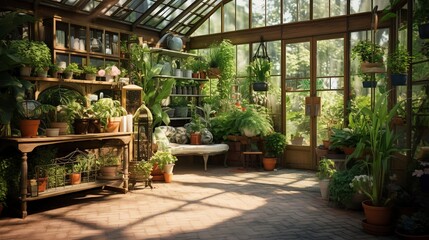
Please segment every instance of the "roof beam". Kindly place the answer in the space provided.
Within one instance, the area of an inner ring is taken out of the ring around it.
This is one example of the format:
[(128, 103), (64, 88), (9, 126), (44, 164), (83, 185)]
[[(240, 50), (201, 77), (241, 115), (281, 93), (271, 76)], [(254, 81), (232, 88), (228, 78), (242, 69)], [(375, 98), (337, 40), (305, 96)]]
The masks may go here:
[(131, 27), (131, 29), (133, 32), (141, 21), (152, 13), (163, 1), (164, 0), (158, 0), (144, 13), (135, 21), (134, 22)]
[(187, 8), (172, 21), (166, 26), (161, 30), (161, 36), (165, 34), (168, 30), (178, 22), (187, 14), (200, 4), (203, 0), (199, 0), (197, 1), (196, 1)]
[(103, 0), (88, 16), (89, 20), (91, 20), (99, 15), (103, 10), (111, 7), (119, 2), (119, 0)]

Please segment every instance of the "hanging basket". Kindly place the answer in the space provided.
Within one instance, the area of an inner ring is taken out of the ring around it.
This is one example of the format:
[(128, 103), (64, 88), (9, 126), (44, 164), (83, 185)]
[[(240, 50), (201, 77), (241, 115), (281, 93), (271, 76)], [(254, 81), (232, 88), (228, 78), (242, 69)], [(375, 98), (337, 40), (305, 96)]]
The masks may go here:
[(362, 82), (363, 88), (375, 88), (377, 86), (377, 82), (375, 81), (364, 81)]
[(406, 85), (407, 77), (407, 75), (403, 74), (392, 74), (391, 77), (391, 82), (392, 86), (401, 86)]
[(381, 63), (374, 63), (365, 62), (361, 63), (361, 69), (362, 73), (384, 73), (385, 71), (384, 65), (381, 61)]
[(253, 90), (256, 91), (268, 91), (268, 83), (264, 82), (256, 82), (254, 83), (253, 84)]

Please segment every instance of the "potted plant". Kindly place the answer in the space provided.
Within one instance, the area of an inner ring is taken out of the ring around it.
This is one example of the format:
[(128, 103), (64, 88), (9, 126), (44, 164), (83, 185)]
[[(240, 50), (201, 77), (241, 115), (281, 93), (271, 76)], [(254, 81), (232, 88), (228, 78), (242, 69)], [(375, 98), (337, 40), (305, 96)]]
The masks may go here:
[(334, 148), (339, 148), (343, 150), (346, 155), (348, 155), (352, 154), (360, 140), (361, 140), (362, 136), (355, 131), (356, 130), (349, 128), (337, 129), (333, 128), (335, 129), (332, 129), (333, 133), (331, 136), (331, 147)]
[(235, 123), (242, 135), (249, 137), (257, 136), (258, 135), (265, 136), (272, 132), (273, 128), (269, 116), (265, 112), (256, 110), (250, 107), (244, 111), (237, 115), (236, 123)]
[[(363, 222), (364, 231), (372, 225), (384, 226), (387, 231), (391, 224), (391, 217), (392, 211), (389, 205), (391, 197), (386, 194), (386, 189), (388, 174), (387, 174), (390, 169), (390, 160), (392, 155), (400, 151), (396, 146), (397, 135), (391, 128), (390, 124), (392, 117), (396, 114), (399, 104), (395, 104), (389, 111), (388, 104), (388, 91), (377, 98), (374, 106), (372, 110), (367, 107), (362, 108), (362, 112), (367, 120), (366, 123), (369, 134), (369, 138), (361, 138), (357, 145), (356, 150), (350, 157), (360, 157), (365, 152), (369, 151), (367, 161), (369, 171), (368, 180), (371, 183), (369, 187), (363, 187), (365, 182), (361, 181), (355, 181), (353, 185), (357, 190), (363, 192), (370, 200), (362, 202), (366, 218)], [(371, 211), (378, 211), (375, 214)]]
[(145, 187), (150, 186), (152, 189), (151, 180), (151, 173), (153, 168), (153, 164), (151, 162), (147, 161), (131, 161), (130, 164), (129, 168), (130, 174), (129, 179), (131, 184), (133, 185), (132, 189), (133, 189), (136, 183), (140, 181), (145, 183)]
[(83, 73), (85, 73), (85, 79), (88, 80), (95, 80), (96, 78), (97, 71), (98, 71), (96, 67), (91, 65), (85, 65), (87, 66), (83, 66)]
[(73, 100), (66, 105), (65, 109), (66, 115), (71, 117), (71, 122), (73, 126), (74, 132), (76, 134), (86, 134), (88, 129), (89, 122), (87, 109), (80, 103), (78, 101), (74, 100)]
[(202, 131), (204, 127), (203, 122), (202, 124), (201, 118), (196, 111), (196, 107), (195, 105), (191, 105), (192, 120), (191, 121), (189, 124), (185, 125), (185, 127), (190, 134), (190, 143), (193, 145), (198, 145), (202, 144)]
[(58, 74), (60, 70), (60, 67), (56, 64), (51, 64), (49, 67), (49, 73), (52, 78), (58, 78)]
[(429, 38), (429, 17), (427, 13), (429, 12), (429, 2), (424, 0), (416, 0), (414, 5), (414, 9), (415, 9), (413, 18), (414, 22), (418, 27), (419, 33), (420, 38), (425, 39)]
[(70, 63), (64, 70), (63, 72), (65, 80), (66, 79), (72, 79), (75, 73), (77, 75), (82, 73), (82, 71), (77, 64), (78, 63)]
[(402, 240), (403, 239), (429, 239), (429, 214), (427, 210), (425, 211), (421, 210), (410, 215), (401, 215), (396, 225), (396, 234), (400, 236)]
[(398, 45), (394, 52), (390, 54), (387, 60), (387, 64), (388, 68), (390, 70), (391, 76), (390, 74), (391, 82), (392, 86), (406, 85), (407, 76), (407, 72), (412, 58), (404, 47)]
[(266, 171), (273, 171), (277, 162), (277, 158), (282, 155), (286, 146), (286, 138), (284, 134), (276, 132), (274, 132), (264, 137), (264, 141), (265, 155), (263, 159), (263, 166)]
[(44, 42), (36, 41), (32, 41), (30, 47), (30, 51), (32, 55), (32, 60), (31, 65), (33, 66), (37, 76), (40, 77), (47, 77), (47, 73), (52, 63), (51, 58), (51, 53), (49, 48)]
[(334, 161), (330, 159), (324, 158), (323, 159), (319, 161), (318, 167), (318, 171), (316, 175), (320, 181), (319, 182), (319, 183), (322, 199), (329, 199), (329, 184), (332, 177), (335, 172), (336, 172), (335, 165)]
[(186, 97), (172, 97), (171, 100), (170, 107), (174, 107), (175, 109), (175, 117), (181, 118), (189, 116), (188, 115), (188, 101)]
[(119, 156), (112, 151), (108, 152), (100, 155), (98, 160), (99, 168), (99, 172), (102, 177), (108, 177), (108, 178), (112, 177), (116, 177), (118, 172), (118, 168), (121, 160)]
[(250, 75), (254, 77), (255, 78), (251, 78), (253, 83), (253, 90), (256, 91), (267, 91), (268, 89), (268, 85), (267, 81), (270, 75), (271, 66), (271, 62), (268, 59), (264, 58), (256, 58), (250, 63), (249, 68)]
[(294, 134), (291, 134), (290, 139), (292, 145), (303, 145), (304, 139), (304, 138), (300, 132), (298, 132)]
[(19, 63), (21, 64), (20, 73), (21, 76), (31, 76), (32, 68), (32, 62), (34, 61), (33, 57), (35, 56), (31, 53), (31, 48), (32, 42), (28, 41), (30, 40), (22, 39), (24, 40), (15, 40), (11, 41), (9, 45), (9, 49), (11, 50), (11, 53), (15, 53), (18, 58), (20, 61)]
[(19, 124), (20, 129), (22, 137), (33, 137), (37, 136), (37, 132), (40, 124), (40, 117), (44, 114), (48, 113), (51, 111), (56, 110), (54, 106), (47, 104), (42, 104), (37, 101), (33, 100), (26, 100), (18, 104), (17, 107), (18, 112), (21, 118)]
[(362, 84), (363, 88), (375, 88), (377, 85), (377, 81), (373, 80), (372, 81), (372, 76), (370, 74), (366, 73), (362, 73), (358, 75), (360, 76), (362, 80)]
[(352, 59), (358, 58), (361, 63), (361, 71), (364, 73), (381, 73), (385, 72), (383, 62), (383, 58), (384, 52), (383, 48), (379, 45), (366, 40), (362, 40), (357, 43), (352, 49)]
[(171, 182), (172, 178), (174, 165), (177, 160), (178, 160), (176, 156), (173, 155), (169, 152), (162, 151), (158, 151), (150, 158), (149, 162), (153, 163), (154, 169), (157, 168), (163, 171), (164, 175), (165, 182)]
[[(31, 63), (24, 58), (30, 55), (23, 55), (18, 52), (16, 48), (12, 48), (12, 43), (10, 44), (0, 44), (0, 59), (2, 59), (2, 66), (0, 69), (1, 81), (2, 83), (0, 87), (0, 137), (9, 136), (12, 134), (11, 121), (15, 108), (20, 100), (23, 99), (27, 90), (31, 89), (32, 85), (29, 81), (16, 77), (14, 73), (15, 68)], [(17, 28), (15, 27), (34, 20), (31, 16), (25, 14), (14, 12), (3, 15), (0, 19), (0, 39), (6, 39), (7, 35)], [(28, 74), (28, 77), (31, 73), (31, 68)]]
[(123, 116), (127, 115), (127, 111), (123, 108), (118, 100), (114, 100), (110, 98), (102, 98), (90, 106), (89, 111), (94, 113), (95, 117), (99, 119), (107, 132), (118, 132), (119, 126), (121, 122)]

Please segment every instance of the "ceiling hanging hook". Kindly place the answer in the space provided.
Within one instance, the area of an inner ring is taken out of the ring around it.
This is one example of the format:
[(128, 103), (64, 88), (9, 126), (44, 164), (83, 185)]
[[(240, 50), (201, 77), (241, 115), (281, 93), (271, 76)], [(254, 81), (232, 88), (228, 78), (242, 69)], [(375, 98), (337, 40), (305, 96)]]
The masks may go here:
[[(261, 41), (252, 59), (252, 61), (253, 61), (258, 58), (266, 59), (269, 63), (270, 62), (270, 58), (269, 58), (266, 46), (263, 40), (263, 38), (261, 35)], [(262, 53), (259, 52), (262, 51)]]

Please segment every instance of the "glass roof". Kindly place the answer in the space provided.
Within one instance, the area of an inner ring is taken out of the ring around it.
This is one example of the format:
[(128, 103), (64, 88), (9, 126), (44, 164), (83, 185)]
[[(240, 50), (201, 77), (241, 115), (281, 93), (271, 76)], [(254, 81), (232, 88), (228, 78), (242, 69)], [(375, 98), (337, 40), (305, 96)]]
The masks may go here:
[[(70, 12), (79, 12), (103, 18), (109, 18), (119, 22), (127, 24), (133, 27), (140, 27), (153, 30), (161, 33), (172, 32), (189, 36), (195, 29), (198, 26), (208, 17), (207, 15), (213, 13), (221, 4), (222, 0), (40, 0), (39, 4), (44, 5), (54, 6)], [(223, 2), (230, 2), (224, 0)]]

